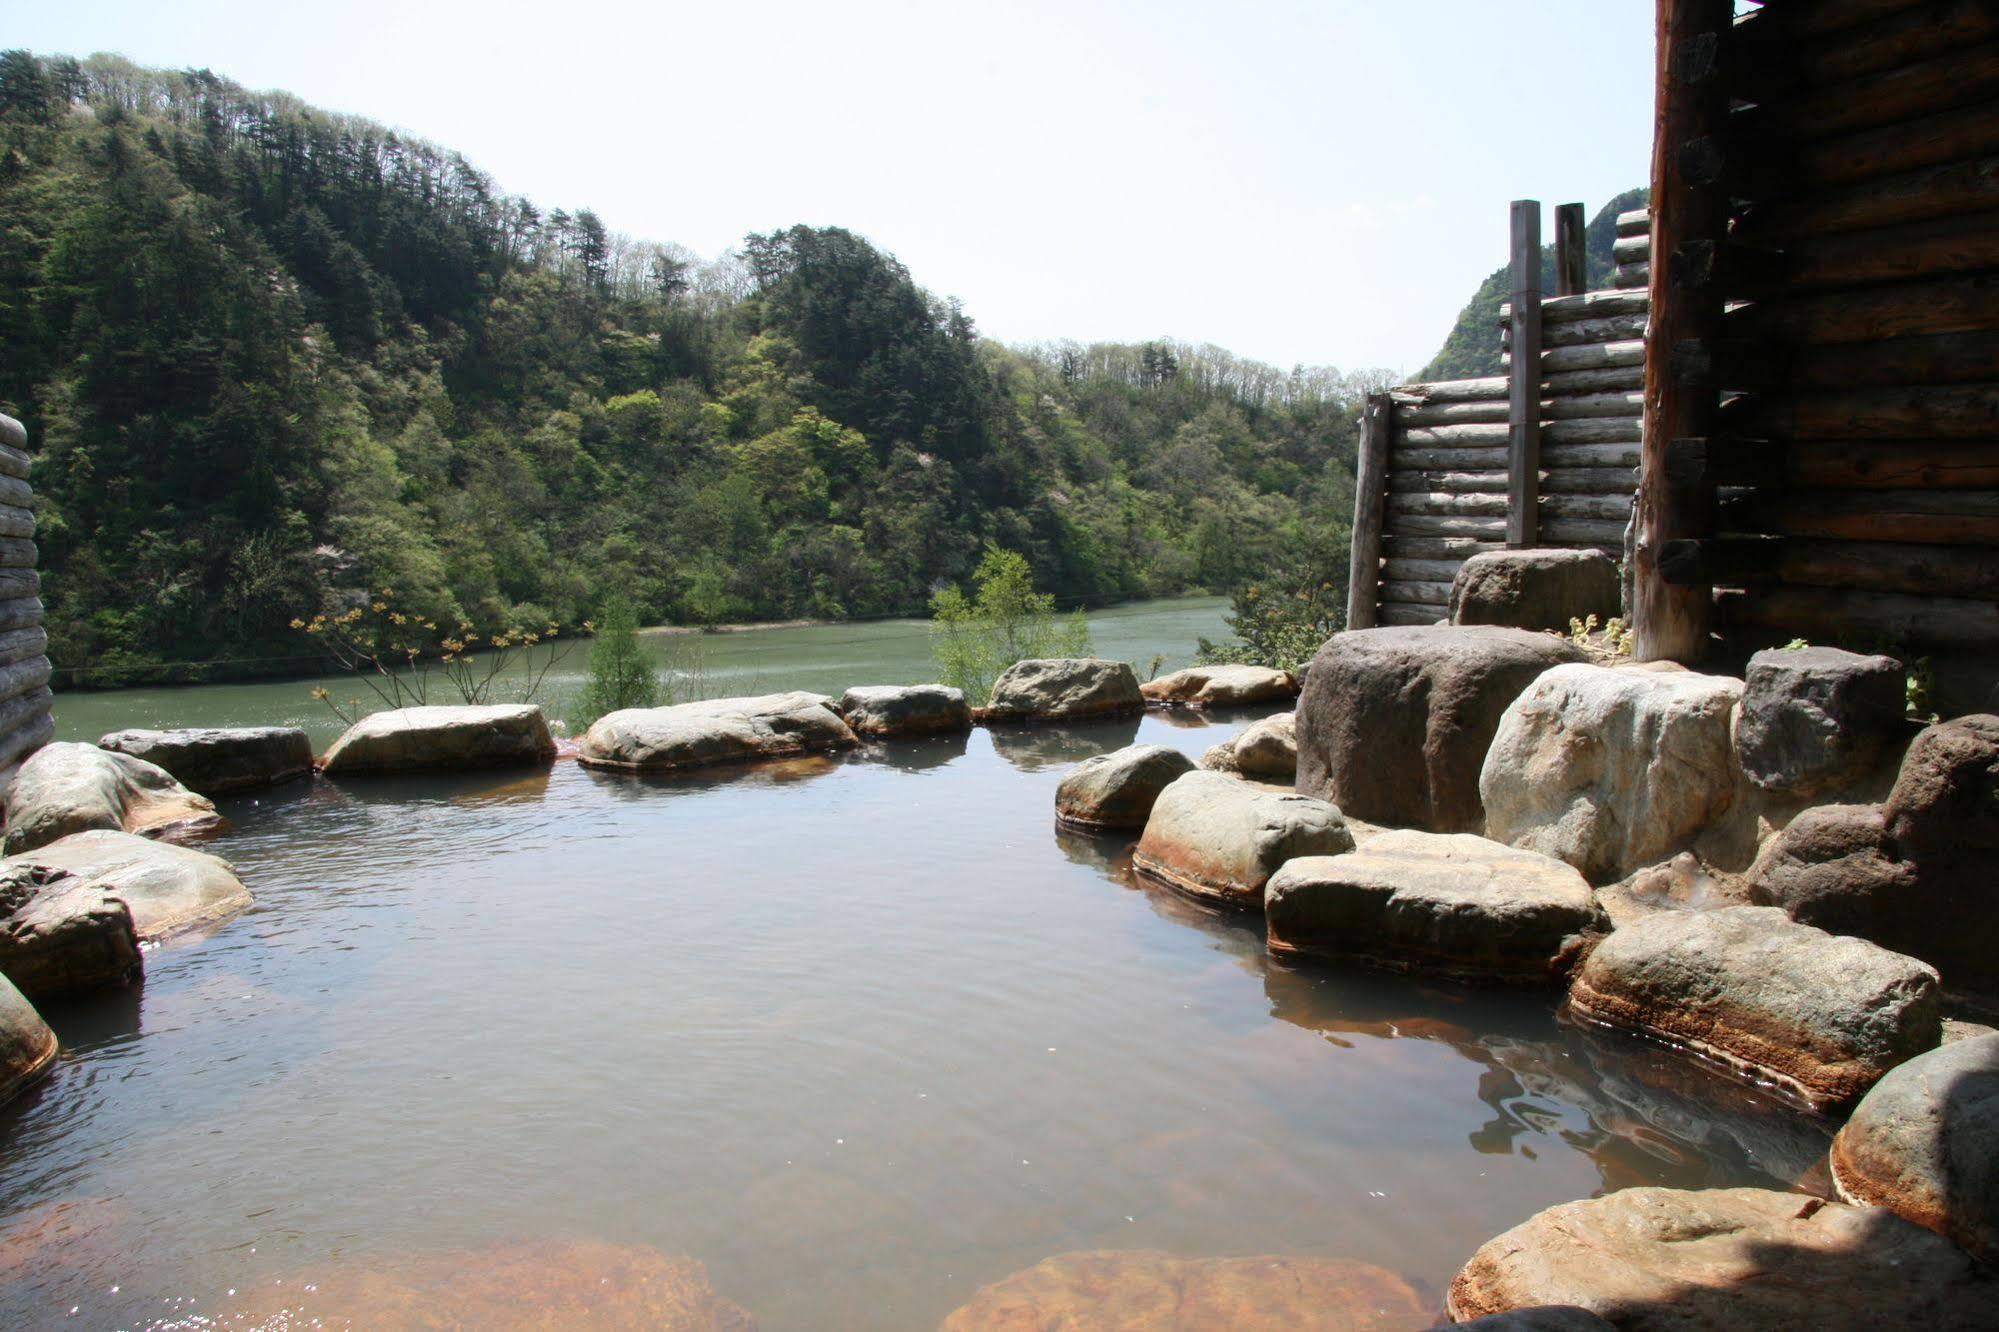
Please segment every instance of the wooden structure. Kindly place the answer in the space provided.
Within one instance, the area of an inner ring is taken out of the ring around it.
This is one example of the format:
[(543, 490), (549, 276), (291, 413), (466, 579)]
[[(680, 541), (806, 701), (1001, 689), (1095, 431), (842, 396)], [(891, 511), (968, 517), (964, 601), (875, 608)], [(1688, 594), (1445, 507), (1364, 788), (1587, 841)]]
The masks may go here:
[(1635, 559), (1634, 626), (1642, 655), (1689, 661), (1797, 638), (1929, 661), (1957, 707), (1995, 707), (1999, 673), (1999, 5), (1982, 0), (1770, 0), (1738, 17), (1730, 0), (1658, 0), (1659, 59), (1651, 237), (1644, 251), (1619, 239), (1619, 261), (1646, 262), (1651, 301), (1643, 480)]
[(0, 795), (21, 761), (53, 738), (51, 676), (37, 568), (37, 548), (33, 540), (36, 519), (30, 508), (29, 461), (26, 432), (16, 419), (0, 414)]

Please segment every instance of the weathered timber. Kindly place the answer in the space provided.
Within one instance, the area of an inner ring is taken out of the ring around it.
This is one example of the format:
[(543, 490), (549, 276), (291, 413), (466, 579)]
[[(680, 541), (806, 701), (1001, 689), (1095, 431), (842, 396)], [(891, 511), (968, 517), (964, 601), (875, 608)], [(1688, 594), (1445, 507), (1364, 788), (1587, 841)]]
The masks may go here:
[(1508, 489), (1508, 474), (1503, 470), (1462, 472), (1391, 469), (1388, 480), (1389, 493), (1413, 493), (1432, 492), (1505, 494)]
[(1643, 392), (1627, 392), (1556, 396), (1541, 402), (1541, 411), (1544, 419), (1550, 421), (1629, 416), (1635, 418), (1642, 416), (1644, 404)]
[(1573, 467), (1606, 467), (1635, 468), (1641, 465), (1642, 445), (1634, 438), (1630, 440), (1609, 443), (1549, 444), (1543, 448), (1543, 463), (1550, 469)]
[(1797, 585), (1837, 587), (1922, 596), (1993, 598), (1993, 590), (1999, 587), (1999, 550), (1976, 547), (1788, 539), (1775, 543), (1774, 558), (1765, 555), (1765, 566), (1784, 582)]
[(1999, 330), (1999, 275), (1978, 274), (1930, 282), (1909, 282), (1880, 287), (1808, 295), (1784, 302), (1752, 305), (1729, 311), (1724, 318), (1729, 342), (1781, 339), (1814, 345), (1860, 342), (1876, 343), (1888, 338)]
[(7, 504), (0, 504), (0, 537), (13, 538), (32, 538), (35, 533), (36, 523), (35, 516), (32, 511)]
[(1999, 10), (1987, 0), (1932, 0), (1925, 4), (1896, 12), (1857, 32), (1844, 33), (1824, 41), (1797, 44), (1797, 65), (1805, 79), (1814, 84), (1836, 84), (1885, 71), (1999, 35)]
[(1415, 536), (1463, 536), (1486, 540), (1504, 541), (1506, 526), (1504, 518), (1484, 518), (1394, 513), (1387, 516), (1385, 530), (1388, 534)]
[(1582, 203), (1566, 203), (1557, 206), (1555, 211), (1556, 291), (1557, 296), (1569, 296), (1582, 293), (1586, 286), (1585, 220)]
[[(49, 712), (53, 699), (52, 690), (44, 686), (27, 691), (0, 703), (0, 746), (4, 746), (4, 737), (18, 728)], [(12, 756), (0, 749), (0, 761)]]
[(1650, 263), (1619, 265), (1614, 272), (1613, 285), (1618, 288), (1649, 289)]
[(44, 606), (38, 597), (30, 596), (11, 600), (0, 601), (0, 630), (22, 628), (42, 624)]
[(1550, 325), (1543, 332), (1543, 344), (1546, 349), (1631, 340), (1644, 337), (1648, 316), (1643, 313), (1571, 321)]
[(1539, 506), (1544, 517), (1556, 519), (1596, 519), (1615, 522), (1621, 528), (1630, 515), (1632, 494), (1627, 492), (1622, 494), (1557, 494), (1540, 497)]
[(1383, 601), (1444, 607), (1449, 605), (1451, 582), (1447, 581), (1403, 582), (1384, 581), (1381, 590)]
[(1900, 122), (1953, 107), (1975, 104), (1999, 95), (1999, 42), (1985, 41), (1925, 59), (1902, 64), (1851, 85), (1833, 86), (1782, 99), (1781, 119), (1791, 131), (1801, 136), (1817, 137)]
[(1406, 626), (1434, 624), (1447, 617), (1440, 615), (1437, 607), (1402, 603), (1385, 604), (1380, 607), (1379, 623), (1383, 626)]
[(1464, 380), (1444, 381), (1398, 386), (1388, 390), (1391, 399), (1398, 408), (1440, 403), (1505, 401), (1509, 391), (1509, 380), (1502, 375)]
[[(1792, 290), (1849, 286), (1999, 268), (1999, 210), (1945, 217), (1911, 225), (1865, 231), (1803, 236), (1784, 252), (1785, 280)], [(1992, 196), (1999, 201), (1999, 187)]]
[(1619, 237), (1613, 242), (1612, 253), (1613, 263), (1624, 264), (1648, 261), (1650, 251), (1650, 235)]
[(1506, 494), (1429, 492), (1413, 493), (1390, 491), (1386, 501), (1389, 520), (1392, 524), (1401, 515), (1505, 517), (1510, 503)]
[(1954, 161), (1845, 185), (1789, 200), (1761, 205), (1745, 212), (1738, 234), (1744, 240), (1776, 245), (1795, 244), (1799, 239), (1899, 226), (1967, 213), (1990, 211), (1999, 195), (1999, 154), (1968, 161)]
[(1489, 401), (1437, 403), (1423, 406), (1397, 406), (1395, 415), (1398, 426), (1411, 427), (1482, 423), (1505, 423), (1508, 418), (1508, 404), (1503, 400)]
[(1999, 490), (1865, 490), (1803, 489), (1759, 498), (1754, 508), (1762, 530), (1793, 536), (1862, 541), (1905, 542), (1923, 544), (1999, 546)]
[(45, 690), (32, 699), (32, 704), (18, 721), (3, 724), (8, 728), (0, 732), (0, 781), (11, 781), (11, 773), (6, 771), (30, 753), (54, 739), (54, 727), (50, 712), (52, 701)]
[(1666, 544), (1658, 564), (1661, 578), (1671, 585), (1738, 588), (1765, 585), (1774, 580), (1779, 551), (1787, 544), (1782, 538), (1752, 537), (1719, 537), (1696, 540), (1676, 540)]
[(1540, 203), (1529, 200), (1511, 204), (1512, 289), (1508, 328), (1509, 344), (1515, 359), (1509, 370), (1509, 489), (1505, 512), (1509, 546), (1529, 547), (1536, 541), (1536, 506), (1541, 437), (1539, 408), (1540, 356), (1543, 338), (1540, 281)]
[(1557, 396), (1625, 390), (1642, 390), (1643, 380), (1642, 365), (1543, 374), (1542, 391), (1546, 396)]
[(31, 460), (29, 455), (23, 450), (0, 444), (0, 474), (25, 480), (29, 475)]
[[(1544, 326), (1560, 323), (1572, 323), (1618, 316), (1643, 315), (1648, 307), (1648, 295), (1643, 292), (1600, 290), (1564, 296), (1545, 297), (1542, 302), (1542, 314)], [(1501, 303), (1500, 314), (1502, 321), (1510, 318), (1512, 304), (1510, 300)]]
[(1385, 581), (1402, 582), (1450, 582), (1464, 562), (1462, 558), (1389, 558), (1382, 563), (1382, 576)]
[(1726, 376), (1724, 387), (1739, 390), (1834, 388), (1839, 389), (1926, 383), (1936, 385), (1999, 381), (1999, 330), (1892, 339), (1884, 342), (1796, 346), (1767, 341), (1724, 343), (1716, 356)]
[(1987, 599), (1903, 595), (1848, 589), (1784, 584), (1730, 602), (1728, 614), (1732, 624), (1785, 636), (1800, 635), (1821, 641), (1874, 643), (1903, 650), (1939, 649), (1999, 652), (1999, 602)]
[(1635, 467), (1552, 467), (1544, 470), (1541, 486), (1543, 494), (1618, 495), (1628, 500), (1635, 492), (1637, 479)]
[(38, 561), (38, 549), (34, 541), (14, 538), (0, 538), (0, 568), (31, 568), (36, 566)]
[(0, 703), (43, 688), (48, 684), (52, 673), (51, 665), (46, 656), (38, 655), (21, 661), (0, 666)]
[(1502, 423), (1473, 423), (1431, 427), (1397, 428), (1394, 434), (1395, 443), (1399, 446), (1422, 448), (1472, 448), (1506, 444), (1510, 437), (1509, 427)]
[(0, 503), (26, 509), (32, 499), (32, 490), (26, 481), (14, 476), (0, 475)]
[(1397, 535), (1384, 538), (1384, 550), (1389, 558), (1464, 560), (1475, 554), (1490, 550), (1503, 549), (1503, 542), (1463, 537), (1427, 535)]
[(35, 596), (40, 592), (39, 572), (32, 568), (10, 567), (0, 569), (0, 601)]
[(1375, 620), (1381, 549), (1385, 518), (1385, 503), (1392, 407), (1387, 394), (1368, 394), (1363, 407), (1356, 472), (1356, 504), (1350, 547), (1349, 595), (1346, 622), (1351, 629), (1373, 627)]
[(1711, 437), (1681, 437), (1668, 441), (1663, 457), (1667, 483), (1676, 486), (1707, 488), (1730, 487), (1773, 487), (1789, 484), (1784, 470), (1786, 446), (1777, 442), (1726, 435)]
[(1543, 440), (1550, 444), (1636, 442), (1642, 439), (1642, 421), (1635, 417), (1603, 417), (1547, 421), (1542, 430)]
[(1589, 547), (1602, 550), (1614, 558), (1621, 558), (1627, 520), (1612, 521), (1559, 518), (1544, 518), (1542, 525), (1542, 541), (1553, 546)]
[(1650, 214), (1648, 209), (1641, 208), (1622, 212), (1615, 218), (1615, 236), (1620, 237), (1639, 235), (1650, 236)]
[(1543, 374), (1627, 366), (1643, 366), (1645, 344), (1641, 338), (1547, 350), (1542, 357)]
[(1825, 189), (1989, 156), (1999, 151), (1999, 130), (1988, 107), (1974, 105), (1868, 131), (1802, 143), (1788, 137), (1755, 109), (1736, 113), (1742, 131), (1734, 137), (1742, 146), (1746, 175), (1789, 182), (1790, 189)]
[(0, 631), (0, 665), (11, 665), (45, 653), (48, 643), (46, 629), (39, 625)]
[(1785, 479), (1791, 484), (1815, 488), (1999, 489), (1999, 440), (1943, 440), (1792, 441), (1785, 450)]
[(1940, 440), (1999, 439), (1999, 382), (1982, 384), (1851, 389), (1846, 391), (1816, 390), (1801, 394), (1751, 393), (1737, 397), (1722, 408), (1718, 418), (1724, 430), (1781, 439), (1856, 440), (1936, 439)]
[(1508, 452), (1503, 446), (1476, 448), (1412, 448), (1398, 445), (1390, 455), (1389, 467), (1391, 472), (1435, 470), (1460, 471), (1495, 471), (1504, 478)]

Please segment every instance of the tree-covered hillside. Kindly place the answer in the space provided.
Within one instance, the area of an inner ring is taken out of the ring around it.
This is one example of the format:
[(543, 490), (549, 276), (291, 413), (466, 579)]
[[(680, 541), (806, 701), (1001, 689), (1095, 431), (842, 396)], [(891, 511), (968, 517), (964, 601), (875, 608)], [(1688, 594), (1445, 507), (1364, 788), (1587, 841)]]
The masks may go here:
[[(1510, 266), (1503, 265), (1484, 280), (1457, 319), (1437, 357), (1415, 377), (1415, 383), (1498, 375), (1502, 370), (1498, 323), (1501, 305), (1508, 299), (1511, 282)], [(1615, 196), (1590, 219), (1585, 232), (1585, 288), (1591, 290), (1609, 286), (1615, 266), (1612, 255), (1618, 213), (1646, 206), (1650, 189), (1640, 187)], [(1544, 292), (1555, 290), (1554, 245), (1544, 245), (1541, 278)]]
[(30, 426), (51, 650), (68, 684), (296, 669), (313, 644), (291, 621), (389, 588), (410, 613), (487, 628), (579, 622), (615, 592), (651, 622), (861, 616), (922, 610), (934, 588), (964, 579), (988, 542), (1025, 553), (1042, 585), (1068, 603), (1227, 588), (1269, 567), (1344, 546), (1358, 395), (1374, 377), (1248, 364), (1214, 348), (1163, 343), (1010, 349), (981, 339), (964, 311), (925, 292), (893, 258), (840, 228), (775, 230), (716, 260), (611, 234), (589, 209), (544, 209), (504, 194), (458, 154), (274, 93), (252, 93), (213, 75), (8, 51), (0, 56), (0, 406)]

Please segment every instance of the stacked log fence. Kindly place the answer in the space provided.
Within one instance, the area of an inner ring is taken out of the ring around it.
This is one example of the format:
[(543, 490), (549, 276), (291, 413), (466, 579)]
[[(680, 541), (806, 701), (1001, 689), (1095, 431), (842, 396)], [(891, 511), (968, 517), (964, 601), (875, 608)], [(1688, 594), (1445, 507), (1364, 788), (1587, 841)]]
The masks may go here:
[(19, 421), (0, 414), (0, 795), (21, 761), (53, 738), (51, 676), (39, 583), (26, 431)]

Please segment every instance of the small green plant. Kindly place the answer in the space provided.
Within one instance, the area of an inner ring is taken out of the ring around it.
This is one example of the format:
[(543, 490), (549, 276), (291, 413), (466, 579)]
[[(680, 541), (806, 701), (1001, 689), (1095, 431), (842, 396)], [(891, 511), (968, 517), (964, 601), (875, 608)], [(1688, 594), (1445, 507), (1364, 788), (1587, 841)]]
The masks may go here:
[(1064, 620), (1057, 617), (1053, 595), (1036, 592), (1027, 560), (1017, 553), (989, 544), (972, 576), (977, 591), (969, 599), (959, 588), (947, 587), (931, 597), (933, 652), (943, 682), (961, 689), (974, 707), (986, 704), (999, 674), (1018, 661), (1035, 658), (1088, 656), (1092, 650), (1087, 624), (1080, 610)]
[(588, 726), (601, 716), (623, 709), (652, 707), (670, 699), (669, 689), (659, 669), (637, 641), (637, 615), (628, 601), (615, 597), (607, 601), (596, 623), (596, 636), (591, 645), (588, 662), (588, 680), (571, 723), (578, 727)]
[(1223, 617), (1236, 639), (1219, 643), (1203, 638), (1198, 640), (1197, 664), (1253, 664), (1294, 672), (1344, 626), (1346, 579), (1339, 562), (1301, 561), (1265, 581), (1249, 583), (1232, 594), (1231, 612)]
[(1568, 637), (1575, 646), (1594, 657), (1607, 658), (1631, 656), (1634, 649), (1634, 633), (1620, 617), (1612, 617), (1599, 625), (1598, 617), (1592, 613), (1584, 619), (1570, 618)]
[(1934, 703), (1934, 670), (1928, 657), (1914, 659), (1907, 669), (1905, 679), (1906, 714), (1912, 719), (1933, 724), (1940, 719)]
[(1809, 641), (1801, 637), (1795, 637), (1781, 646), (1780, 650), (1789, 651), (1797, 651), (1806, 649), (1810, 646)]

